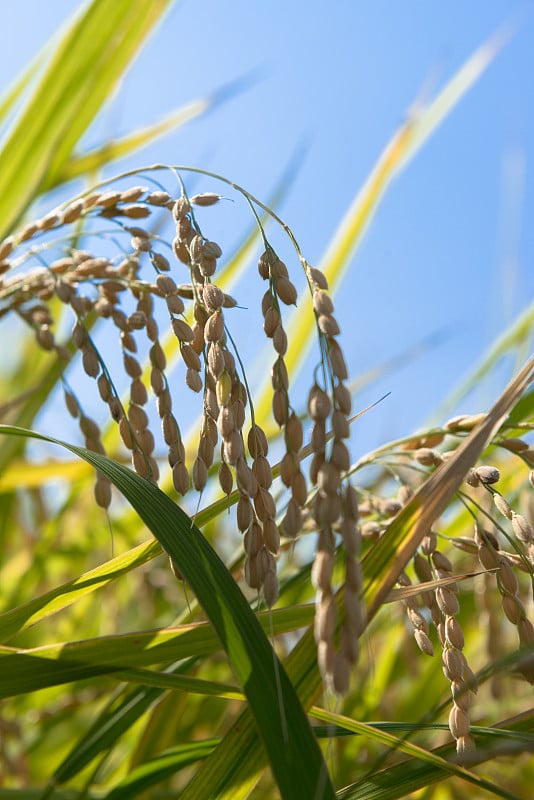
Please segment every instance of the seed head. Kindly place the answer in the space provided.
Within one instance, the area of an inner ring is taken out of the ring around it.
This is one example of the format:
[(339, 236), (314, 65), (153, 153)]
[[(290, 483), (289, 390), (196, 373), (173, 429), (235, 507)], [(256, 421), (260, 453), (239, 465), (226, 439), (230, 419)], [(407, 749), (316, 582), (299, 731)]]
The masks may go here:
[[(513, 519), (513, 512), (511, 508), (508, 503), (502, 495), (495, 493), (493, 496), (494, 503), (495, 505), (502, 515), (509, 519)], [(513, 521), (512, 526), (513, 528)]]
[(528, 544), (534, 540), (534, 532), (531, 525), (525, 517), (514, 512), (511, 512), (512, 528), (515, 535), (523, 544)]
[(215, 204), (222, 198), (220, 195), (213, 193), (200, 193), (196, 194), (190, 198), (190, 202), (195, 205), (202, 207), (210, 206)]
[(279, 552), (280, 544), (280, 535), (278, 527), (273, 519), (268, 517), (263, 523), (263, 538), (266, 546), (272, 554), (276, 554)]
[(224, 317), (221, 311), (217, 310), (209, 316), (204, 329), (204, 338), (207, 343), (212, 342), (218, 342), (223, 338), (224, 332)]
[(486, 485), (489, 484), (493, 484), (499, 481), (500, 477), (500, 471), (495, 467), (486, 465), (477, 467), (474, 471), (476, 476), (480, 482)]
[(253, 425), (248, 433), (247, 444), (251, 458), (255, 459), (259, 456), (266, 456), (268, 452), (268, 443), (267, 438), (262, 428), (257, 425)]
[(184, 320), (180, 319), (172, 319), (172, 327), (175, 334), (178, 339), (183, 342), (190, 343), (194, 340), (194, 336), (193, 332), (191, 328)]
[(275, 284), (276, 292), (280, 300), (287, 305), (295, 305), (297, 298), (297, 292), (295, 287), (289, 279), (282, 276), (277, 278)]
[(224, 299), (223, 292), (215, 285), (211, 283), (205, 283), (203, 290), (203, 301), (207, 309), (212, 312), (216, 311), (222, 307)]
[(190, 486), (189, 474), (184, 462), (180, 460), (172, 466), (172, 476), (174, 488), (182, 496), (186, 494)]
[(329, 295), (325, 291), (317, 289), (313, 293), (313, 307), (317, 315), (331, 315), (334, 310), (334, 305)]
[(331, 402), (327, 393), (316, 384), (313, 385), (308, 397), (308, 412), (311, 419), (315, 421), (319, 421), (326, 420), (330, 414), (331, 406)]
[(301, 421), (293, 411), (286, 422), (285, 438), (288, 449), (293, 452), (298, 453), (302, 447), (303, 441), (303, 430)]
[(192, 368), (188, 368), (186, 374), (186, 384), (193, 392), (198, 393), (202, 390), (203, 387), (202, 380), (198, 372)]

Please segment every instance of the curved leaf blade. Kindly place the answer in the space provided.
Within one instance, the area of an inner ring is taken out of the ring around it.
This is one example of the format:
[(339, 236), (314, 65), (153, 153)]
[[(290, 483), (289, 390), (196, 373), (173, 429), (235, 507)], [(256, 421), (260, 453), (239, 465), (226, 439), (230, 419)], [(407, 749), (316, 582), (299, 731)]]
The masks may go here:
[(52, 182), (69, 157), (73, 149), (104, 102), (114, 90), (128, 65), (171, 0), (100, 0), (94, 0), (83, 12), (77, 16), (67, 30), (30, 100), (16, 122), (0, 154), (0, 239), (10, 231), (45, 184)]

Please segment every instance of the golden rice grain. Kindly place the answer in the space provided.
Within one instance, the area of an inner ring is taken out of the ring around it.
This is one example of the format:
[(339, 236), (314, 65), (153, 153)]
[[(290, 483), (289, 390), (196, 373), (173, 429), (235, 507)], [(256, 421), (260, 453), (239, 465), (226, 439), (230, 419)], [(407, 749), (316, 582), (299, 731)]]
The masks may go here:
[(91, 347), (85, 347), (82, 353), (82, 362), (83, 368), (87, 375), (96, 379), (100, 371), (100, 364), (95, 350)]
[(290, 538), (293, 538), (300, 532), (302, 524), (302, 514), (299, 505), (292, 496), (288, 502), (288, 504), (281, 525), (283, 533)]
[(213, 283), (206, 283), (203, 288), (203, 301), (207, 309), (211, 312), (219, 310), (223, 306), (224, 296), (222, 290)]
[(128, 422), (127, 422), (126, 418), (122, 417), (119, 422), (119, 433), (122, 440), (127, 449), (131, 450), (133, 447), (133, 434), (132, 429)]
[(286, 423), (288, 416), (288, 403), (287, 396), (284, 390), (280, 389), (276, 389), (273, 394), (272, 401), (273, 416), (277, 424), (281, 427)]
[(263, 582), (263, 593), (266, 604), (268, 608), (272, 608), (275, 604), (279, 595), (279, 582), (275, 570), (269, 569), (266, 573)]
[(317, 606), (314, 624), (314, 633), (316, 642), (323, 641), (327, 641), (332, 639), (334, 634), (337, 614), (337, 607), (334, 597), (330, 594), (323, 593)]
[(198, 456), (201, 457), (204, 462), (208, 468), (212, 465), (214, 457), (214, 444), (208, 435), (205, 435), (203, 431), (199, 439), (198, 451)]
[[(272, 496), (268, 490), (258, 485), (256, 492), (252, 489), (254, 506), (258, 519), (264, 522), (269, 518), (273, 518), (276, 514), (276, 506)], [(250, 474), (254, 477), (253, 473)]]
[(168, 204), (172, 199), (168, 193), (164, 191), (154, 191), (149, 194), (145, 199), (147, 203), (151, 205), (160, 206), (164, 206)]
[(318, 316), (317, 321), (318, 326), (321, 332), (327, 336), (336, 336), (340, 334), (340, 329), (338, 324), (335, 318), (330, 315), (322, 314)]
[(298, 453), (302, 447), (303, 441), (303, 428), (302, 423), (298, 416), (293, 411), (288, 418), (285, 429), (285, 439), (288, 449), (293, 452)]
[(120, 199), (121, 202), (134, 202), (140, 198), (144, 194), (148, 191), (147, 187), (141, 186), (133, 186), (121, 192)]
[(259, 456), (267, 456), (268, 450), (268, 440), (262, 428), (254, 423), (250, 429), (247, 438), (247, 445), (250, 455), (253, 459)]
[(233, 487), (233, 476), (231, 471), (228, 465), (223, 461), (221, 461), (218, 472), (218, 476), (219, 484), (223, 492), (228, 496), (231, 494)]
[(174, 487), (178, 494), (184, 496), (190, 488), (190, 480), (188, 471), (183, 461), (177, 461), (172, 468), (172, 478)]
[(256, 520), (253, 520), (244, 536), (243, 543), (245, 552), (247, 556), (253, 556), (257, 555), (263, 546), (264, 542), (262, 529)]
[(278, 310), (273, 306), (269, 306), (264, 316), (264, 321), (263, 326), (265, 334), (269, 338), (273, 338), (275, 332), (281, 325), (281, 317)]
[(312, 283), (317, 289), (328, 290), (328, 283), (326, 277), (322, 271), (312, 266), (308, 265), (307, 269), (307, 273), (308, 277)]
[(333, 375), (340, 381), (346, 380), (348, 376), (348, 372), (344, 357), (340, 348), (336, 340), (331, 337), (327, 337), (329, 346), (328, 351), (328, 355)]
[(131, 404), (128, 410), (128, 419), (132, 427), (136, 431), (140, 431), (145, 429), (148, 425), (148, 417), (144, 409), (139, 405), (135, 404)]
[(269, 490), (272, 483), (272, 472), (271, 467), (266, 457), (260, 455), (253, 461), (252, 468), (259, 486)]
[(202, 193), (196, 194), (190, 198), (190, 202), (195, 205), (203, 207), (209, 206), (213, 205), (223, 198), (219, 195), (214, 193), (206, 192)]
[(297, 291), (295, 287), (288, 278), (281, 276), (276, 279), (275, 284), (276, 292), (280, 300), (286, 305), (296, 305), (297, 295)]
[(184, 320), (180, 319), (173, 319), (171, 324), (174, 332), (177, 338), (181, 341), (187, 343), (191, 343), (195, 337), (191, 328)]
[(254, 589), (260, 589), (262, 584), (260, 576), (258, 571), (257, 556), (246, 557), (244, 568), (246, 581), (249, 586)]
[(524, 516), (511, 512), (512, 529), (515, 535), (522, 543), (527, 544), (534, 540), (534, 532), (532, 526)]
[(308, 413), (315, 422), (327, 419), (330, 413), (331, 405), (330, 399), (326, 392), (315, 383), (310, 390), (308, 397)]
[(352, 663), (347, 657), (345, 651), (341, 651), (336, 654), (333, 669), (332, 680), (334, 691), (339, 695), (344, 696), (349, 692), (352, 667)]
[(279, 355), (283, 356), (287, 353), (288, 342), (287, 335), (282, 325), (278, 325), (274, 332), (273, 337), (273, 346), (275, 350)]
[(217, 310), (209, 316), (204, 329), (204, 338), (207, 343), (214, 342), (218, 342), (223, 338), (224, 332), (224, 317), (221, 311)]
[(0, 244), (0, 261), (4, 260), (10, 256), (14, 249), (15, 245), (14, 241), (14, 237), (10, 236), (3, 240)]
[(192, 479), (195, 490), (202, 491), (205, 487), (207, 482), (208, 474), (207, 466), (203, 460), (203, 459), (197, 456), (193, 464)]
[(334, 310), (334, 305), (329, 295), (324, 290), (318, 289), (313, 292), (312, 302), (314, 310), (317, 315), (331, 315)]
[(198, 393), (202, 390), (203, 386), (202, 379), (197, 371), (193, 369), (188, 368), (186, 372), (186, 376), (185, 380), (186, 384), (193, 392)]
[(449, 715), (449, 726), (451, 733), (455, 739), (459, 739), (461, 737), (466, 737), (469, 733), (470, 728), (469, 721), (469, 715), (462, 709), (454, 704)]
[(500, 472), (497, 468), (492, 466), (483, 465), (475, 468), (474, 472), (479, 481), (485, 485), (489, 484), (493, 484), (499, 481), (500, 477)]
[(278, 554), (280, 547), (280, 536), (279, 529), (273, 518), (266, 518), (263, 523), (263, 538), (266, 546), (272, 554)]
[(422, 630), (416, 629), (414, 631), (414, 638), (419, 648), (425, 655), (432, 656), (434, 655), (434, 649), (431, 641), (427, 633)]
[[(513, 512), (511, 508), (508, 503), (502, 495), (495, 493), (493, 496), (494, 503), (497, 508), (502, 515), (509, 519), (512, 519)], [(513, 528), (513, 522), (512, 525)]]
[(131, 383), (130, 388), (130, 402), (139, 405), (145, 405), (148, 400), (148, 395), (147, 390), (143, 382), (139, 378), (135, 378)]
[(297, 469), (291, 481), (291, 490), (292, 496), (301, 507), (302, 507), (306, 504), (308, 496), (308, 491), (305, 478), (299, 467)]
[(250, 499), (242, 494), (239, 498), (236, 511), (237, 517), (237, 523), (238, 529), (242, 532), (246, 531), (252, 523), (254, 516), (254, 511)]
[(94, 486), (94, 494), (95, 500), (98, 506), (105, 509), (109, 508), (112, 499), (111, 486), (111, 482), (104, 476), (99, 473)]

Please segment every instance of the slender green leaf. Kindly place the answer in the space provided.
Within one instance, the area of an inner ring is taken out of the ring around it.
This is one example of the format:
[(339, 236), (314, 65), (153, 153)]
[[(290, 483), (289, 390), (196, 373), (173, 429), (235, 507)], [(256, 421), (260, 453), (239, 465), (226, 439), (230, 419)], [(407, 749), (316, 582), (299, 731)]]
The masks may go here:
[(94, 175), (106, 164), (131, 155), (151, 143), (199, 116), (213, 110), (216, 106), (235, 94), (248, 81), (242, 80), (235, 81), (203, 98), (191, 102), (167, 115), (158, 122), (117, 139), (107, 141), (105, 145), (84, 153), (72, 155), (65, 163), (60, 171), (50, 177), (44, 188), (48, 190), (59, 184), (87, 175)]
[(466, 395), (494, 370), (497, 364), (504, 356), (512, 354), (527, 342), (531, 341), (534, 329), (534, 303), (531, 303), (519, 316), (507, 330), (493, 342), (487, 353), (482, 358), (480, 363), (449, 395), (441, 407), (433, 415), (433, 419), (441, 420), (451, 412)]
[(108, 793), (104, 796), (104, 800), (128, 800), (139, 795), (143, 791), (170, 776), (185, 767), (207, 757), (219, 742), (219, 739), (208, 739), (202, 741), (181, 745), (163, 753), (157, 757), (136, 768), (122, 781)]
[(17, 78), (11, 87), (4, 94), (0, 101), (0, 123), (9, 114), (35, 76), (40, 66), (42, 59), (41, 53)]
[[(438, 766), (414, 760), (409, 760), (366, 776), (361, 780), (337, 792), (337, 800), (402, 800), (414, 792), (427, 787), (445, 778), (446, 772)], [(524, 744), (520, 739), (513, 745), (505, 741), (503, 749), (499, 747), (474, 750), (468, 759), (470, 765), (488, 762), (495, 758), (532, 751), (532, 747)], [(523, 800), (516, 795), (507, 792), (505, 788), (492, 785), (481, 787), (494, 794), (514, 800)], [(447, 745), (433, 752), (443, 758), (454, 758), (454, 745)]]
[(74, 602), (140, 565), (150, 560), (162, 552), (157, 542), (152, 541), (142, 544), (69, 582), (55, 588), (35, 598), (0, 615), (0, 641), (8, 641), (11, 637), (55, 613), (66, 608)]
[(53, 183), (76, 145), (104, 102), (113, 92), (127, 67), (155, 24), (169, 5), (169, 0), (93, 0), (68, 28), (42, 78), (13, 128), (0, 154), (0, 238), (9, 233), (44, 185)]
[[(44, 646), (27, 650), (4, 646), (0, 646), (0, 698), (33, 691), (72, 681), (107, 675), (114, 675), (128, 669), (149, 666), (172, 660), (211, 654), (220, 650), (220, 642), (209, 623), (194, 623), (172, 628), (165, 628)], [(313, 617), (313, 606), (307, 605), (272, 611), (273, 630), (275, 634), (289, 632), (310, 624)], [(263, 613), (258, 616), (258, 621), (265, 633), (270, 631), (270, 614)]]
[(442, 756), (427, 750), (404, 739), (401, 739), (382, 729), (373, 725), (364, 723), (327, 711), (315, 709), (313, 716), (317, 719), (337, 725), (341, 725), (347, 729), (373, 740), (394, 750), (398, 750), (415, 759), (439, 769), (444, 773), (461, 778), (472, 784), (491, 792), (500, 797), (515, 800), (514, 796), (488, 781), (480, 778), (474, 773), (463, 767), (445, 760)]
[[(57, 785), (70, 780), (89, 764), (100, 753), (110, 750), (124, 733), (150, 708), (160, 701), (163, 695), (161, 687), (150, 688), (140, 687), (133, 690), (128, 690), (118, 702), (113, 702), (99, 714), (88, 730), (84, 731), (69, 753), (55, 770), (52, 782)], [(194, 680), (184, 675), (192, 661), (170, 666), (161, 676), (169, 681)], [(167, 688), (185, 688), (171, 685)]]

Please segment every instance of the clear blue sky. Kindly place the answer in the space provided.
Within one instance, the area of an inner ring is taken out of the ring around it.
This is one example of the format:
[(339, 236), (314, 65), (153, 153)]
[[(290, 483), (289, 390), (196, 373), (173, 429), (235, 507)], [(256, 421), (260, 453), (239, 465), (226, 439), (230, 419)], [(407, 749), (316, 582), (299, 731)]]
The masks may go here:
[[(461, 377), (479, 360), (490, 343), (532, 299), (534, 291), (534, 250), (532, 165), (534, 153), (534, 2), (507, 0), (425, 0), (334, 0), (330, 3), (245, 0), (177, 1), (131, 70), (115, 102), (105, 111), (87, 141), (96, 144), (102, 136), (122, 134), (160, 118), (167, 112), (253, 70), (259, 70), (255, 84), (206, 116), (142, 152), (134, 163), (170, 162), (205, 167), (237, 181), (261, 199), (267, 199), (300, 142), (308, 140), (307, 155), (280, 210), (312, 263), (319, 261), (338, 223), (383, 148), (428, 78), (438, 90), (476, 48), (506, 22), (518, 21), (518, 32), (485, 74), (390, 189), (355, 258), (336, 305), (352, 376), (358, 376), (438, 330), (445, 329), (448, 339), (431, 352), (365, 391), (355, 405), (366, 405), (388, 390), (394, 394), (365, 421), (369, 442), (409, 432), (423, 422)], [(0, 4), (0, 24), (4, 33), (0, 59), (0, 86), (5, 87), (28, 60), (80, 4), (63, 0), (19, 0)], [(472, 412), (492, 399), (483, 393), (464, 406)], [(239, 238), (239, 227), (228, 235), (228, 246)], [(238, 227), (249, 222), (236, 214)]]

